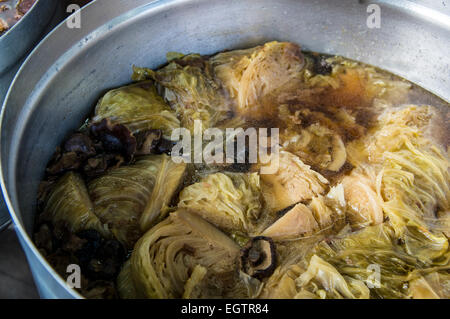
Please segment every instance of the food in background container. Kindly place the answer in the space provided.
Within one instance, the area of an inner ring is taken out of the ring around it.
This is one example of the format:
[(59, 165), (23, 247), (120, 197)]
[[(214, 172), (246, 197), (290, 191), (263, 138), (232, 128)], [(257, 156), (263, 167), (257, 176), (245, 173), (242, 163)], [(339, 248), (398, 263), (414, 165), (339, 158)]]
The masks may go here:
[(37, 0), (0, 0), (0, 36), (8, 30), (12, 28), (25, 14), (29, 11), (36, 1)]

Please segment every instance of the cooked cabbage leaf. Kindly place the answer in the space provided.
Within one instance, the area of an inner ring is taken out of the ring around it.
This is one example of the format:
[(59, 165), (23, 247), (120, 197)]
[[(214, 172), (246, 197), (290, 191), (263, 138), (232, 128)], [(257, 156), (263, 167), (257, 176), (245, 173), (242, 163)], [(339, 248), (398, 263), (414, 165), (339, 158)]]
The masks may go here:
[[(240, 248), (230, 238), (196, 214), (182, 210), (178, 210), (148, 231), (136, 244), (131, 257), (130, 268), (126, 267), (123, 271), (131, 273), (120, 274), (121, 282), (119, 289), (123, 288), (120, 294), (126, 297), (130, 292), (139, 298), (178, 298), (185, 297), (196, 298), (231, 297), (235, 298), (244, 297), (248, 295), (245, 285), (240, 281), (238, 273)], [(130, 289), (130, 285), (134, 285), (134, 289)]]
[[(389, 223), (393, 225), (396, 233), (400, 238), (406, 230), (405, 226), (414, 226), (421, 230), (425, 236), (434, 237), (439, 242), (443, 240), (442, 233), (447, 231), (445, 223), (437, 223), (436, 211), (448, 211), (450, 207), (450, 164), (445, 154), (436, 143), (425, 136), (433, 119), (433, 112), (430, 107), (409, 105), (386, 111), (379, 118), (378, 123), (363, 140), (351, 143), (347, 149), (353, 165), (370, 164), (377, 169), (376, 186), (377, 193), (383, 199), (382, 206), (384, 213), (389, 219)], [(434, 229), (435, 225), (439, 225), (438, 229)]]
[(307, 257), (295, 264), (278, 268), (266, 284), (262, 297), (281, 298), (409, 298), (418, 293), (419, 288), (409, 285), (425, 275), (434, 274), (445, 277), (449, 269), (449, 254), (446, 248), (432, 260), (425, 261), (418, 256), (409, 254), (404, 244), (398, 241), (394, 231), (391, 227), (385, 224), (380, 224), (375, 226), (369, 226), (357, 232), (346, 234), (320, 242), (310, 251)]
[(170, 157), (164, 154), (142, 157), (134, 164), (113, 169), (104, 175), (91, 181), (88, 186), (90, 195), (93, 201), (96, 214), (102, 222), (107, 223), (115, 237), (129, 248), (131, 248), (144, 231), (148, 229), (164, 215), (164, 207), (168, 204), (181, 181), (185, 170), (185, 163), (177, 164), (172, 161)]
[(262, 210), (262, 201), (260, 187), (260, 177), (258, 173), (215, 173), (202, 178), (199, 182), (186, 187), (180, 192), (178, 207), (193, 211), (200, 215), (208, 221), (220, 228), (229, 231), (240, 231), (246, 233), (253, 230)]
[(217, 54), (211, 58), (211, 63), (214, 69), (215, 74), (227, 91), (230, 97), (235, 101), (236, 109), (238, 113), (243, 114), (249, 117), (261, 117), (265, 115), (272, 114), (276, 109), (273, 102), (276, 102), (277, 94), (282, 87), (292, 85), (294, 81), (299, 79), (302, 70), (304, 66), (304, 60), (299, 47), (293, 43), (273, 41), (254, 48), (243, 50), (236, 50)]
[(319, 195), (311, 199), (310, 203), (308, 205), (312, 212), (315, 219), (322, 230), (331, 229), (335, 232), (340, 231), (345, 225), (346, 219), (346, 215), (348, 204), (345, 198), (344, 189), (342, 184), (338, 184), (330, 188), (330, 189), (326, 195)]
[(221, 90), (220, 85), (216, 83), (211, 71), (209, 63), (206, 58), (196, 54), (191, 54), (174, 60), (164, 67), (156, 71), (143, 68), (134, 68), (134, 79), (152, 78), (157, 82), (164, 98), (175, 111), (183, 127), (188, 129), (193, 132), (195, 120), (201, 120), (203, 130), (214, 126), (228, 117), (231, 107)]
[(346, 161), (347, 156), (345, 146), (340, 136), (335, 132), (317, 123), (315, 123), (304, 129), (299, 129), (298, 132), (291, 130), (285, 130), (281, 136), (281, 143), (284, 149), (300, 157), (304, 162), (321, 170), (327, 170), (335, 172), (339, 171)]
[(152, 81), (143, 81), (137, 83), (111, 90), (106, 93), (99, 101), (95, 109), (95, 114), (92, 121), (98, 122), (105, 118), (109, 118), (113, 124), (122, 124), (126, 126), (134, 133), (151, 129), (161, 129), (165, 137), (171, 137), (171, 131), (175, 128), (180, 127), (180, 123), (175, 114), (158, 94)]
[[(327, 242), (320, 242), (313, 252), (334, 266), (343, 275), (372, 284), (370, 292), (372, 297), (381, 298), (411, 298), (411, 293), (408, 282), (421, 276), (421, 275), (450, 269), (449, 260), (448, 246), (441, 247), (440, 252), (427, 259), (420, 255), (420, 251), (410, 253), (405, 244), (398, 240), (392, 227), (385, 224), (381, 224), (374, 226), (369, 226), (358, 232), (352, 233), (342, 238), (337, 238)], [(375, 282), (373, 265), (379, 270), (379, 281)], [(407, 233), (406, 242), (412, 234)]]
[(94, 229), (106, 237), (110, 237), (111, 235), (107, 225), (102, 223), (95, 213), (93, 204), (89, 196), (85, 183), (79, 174), (72, 172), (68, 172), (59, 179), (47, 196), (41, 219), (52, 222), (55, 225), (61, 223), (71, 232), (76, 233), (83, 230)]
[(138, 298), (138, 294), (134, 285), (132, 275), (131, 261), (129, 258), (123, 265), (121, 270), (118, 276), (116, 281), (118, 294), (119, 294), (120, 298), (125, 299), (134, 299)]
[(337, 269), (318, 256), (313, 254), (306, 270), (297, 265), (290, 266), (287, 271), (282, 272), (280, 267), (273, 276), (269, 280), (261, 297), (268, 298), (274, 298), (319, 299), (326, 299), (330, 298), (339, 299), (345, 298), (350, 299), (365, 299), (369, 298), (369, 290), (363, 281), (346, 276), (341, 275)]
[(296, 286), (301, 289), (294, 298), (309, 298), (311, 293), (317, 294), (320, 298), (332, 298), (339, 299), (343, 298), (354, 299), (365, 299), (369, 298), (369, 290), (365, 284), (360, 280), (342, 276), (333, 266), (316, 255), (313, 255), (309, 263), (307, 270), (296, 279)]

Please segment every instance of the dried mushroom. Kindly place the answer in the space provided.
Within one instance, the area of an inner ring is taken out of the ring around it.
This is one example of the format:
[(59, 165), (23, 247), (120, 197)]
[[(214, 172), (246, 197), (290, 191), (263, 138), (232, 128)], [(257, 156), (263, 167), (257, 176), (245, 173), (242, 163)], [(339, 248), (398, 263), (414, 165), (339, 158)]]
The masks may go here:
[(277, 263), (277, 258), (275, 245), (273, 241), (270, 237), (262, 236), (259, 236), (252, 238), (242, 250), (241, 253), (241, 261), (243, 269), (246, 273), (253, 277), (260, 279), (271, 276), (274, 271), (276, 267)]

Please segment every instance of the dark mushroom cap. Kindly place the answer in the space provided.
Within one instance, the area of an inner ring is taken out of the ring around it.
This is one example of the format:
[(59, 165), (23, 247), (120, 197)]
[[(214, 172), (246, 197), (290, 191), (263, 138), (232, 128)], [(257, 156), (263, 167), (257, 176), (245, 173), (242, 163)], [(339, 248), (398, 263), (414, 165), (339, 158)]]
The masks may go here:
[(128, 159), (132, 158), (136, 150), (136, 139), (132, 133), (125, 125), (119, 124), (112, 124), (109, 119), (104, 119), (97, 123), (93, 123), (90, 128), (90, 130), (93, 136), (101, 141), (106, 152), (119, 153), (123, 155)]
[(275, 245), (272, 239), (268, 237), (262, 236), (258, 236), (251, 239), (241, 251), (241, 262), (243, 270), (248, 274), (253, 277), (260, 279), (270, 276), (274, 272), (276, 265), (276, 252)]

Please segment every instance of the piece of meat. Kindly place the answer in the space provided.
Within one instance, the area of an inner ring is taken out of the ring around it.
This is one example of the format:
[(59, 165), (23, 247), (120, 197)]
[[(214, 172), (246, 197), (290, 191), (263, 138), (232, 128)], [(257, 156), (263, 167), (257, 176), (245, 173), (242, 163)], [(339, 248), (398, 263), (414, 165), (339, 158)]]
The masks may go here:
[(308, 207), (300, 203), (295, 205), (292, 209), (265, 230), (262, 234), (264, 236), (270, 237), (276, 240), (281, 240), (294, 239), (299, 237), (303, 235), (312, 233), (318, 230), (319, 226), (313, 215), (311, 211)]
[(302, 162), (298, 157), (288, 152), (281, 151), (278, 157), (278, 170), (272, 174), (261, 174), (262, 188), (264, 197), (268, 205), (275, 211), (281, 210), (293, 204), (306, 200), (308, 200), (317, 195), (325, 192), (328, 181), (321, 175), (313, 170), (307, 165)]

